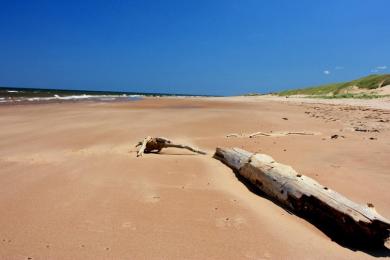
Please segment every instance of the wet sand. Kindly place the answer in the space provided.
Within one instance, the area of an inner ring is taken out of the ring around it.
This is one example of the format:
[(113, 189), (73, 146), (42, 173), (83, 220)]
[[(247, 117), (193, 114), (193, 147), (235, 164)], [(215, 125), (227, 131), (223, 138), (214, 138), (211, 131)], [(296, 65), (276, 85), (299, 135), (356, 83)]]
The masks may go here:
[[(220, 99), (159, 98), (125, 103), (77, 103), (14, 105), (0, 106), (0, 257), (8, 259), (179, 259), (363, 259), (389, 255), (389, 251), (363, 251), (351, 249), (331, 240), (326, 234), (305, 220), (290, 213), (266, 198), (253, 193), (237, 179), (230, 169), (211, 157), (216, 146), (239, 147), (254, 152), (265, 153), (360, 203), (373, 203), (379, 213), (390, 219), (390, 111), (385, 109), (351, 106), (344, 104), (305, 104), (272, 100)], [(136, 158), (134, 143), (147, 136), (162, 136), (199, 147), (209, 152), (207, 157), (178, 149), (167, 149), (158, 154), (147, 154), (141, 158)], [(238, 138), (226, 138), (230, 133), (252, 133), (258, 131), (314, 131), (322, 134), (310, 136), (293, 135), (276, 137)]]

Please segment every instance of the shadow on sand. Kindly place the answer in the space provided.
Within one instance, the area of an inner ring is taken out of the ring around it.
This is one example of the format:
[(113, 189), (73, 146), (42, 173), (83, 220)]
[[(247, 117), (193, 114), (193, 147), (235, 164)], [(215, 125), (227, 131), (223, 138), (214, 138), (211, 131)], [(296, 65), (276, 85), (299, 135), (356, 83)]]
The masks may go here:
[(236, 178), (246, 186), (248, 190), (258, 195), (271, 201), (285, 210), (288, 214), (295, 215), (306, 220), (320, 230), (326, 235), (333, 241), (343, 247), (353, 251), (360, 251), (375, 257), (390, 257), (390, 249), (383, 244), (381, 245), (369, 243), (370, 241), (363, 242), (354, 240), (353, 238), (349, 237), (342, 233), (340, 233), (340, 229), (335, 226), (333, 222), (327, 221), (320, 221), (316, 219), (309, 215), (298, 214), (293, 212), (277, 201), (267, 195), (254, 185), (244, 178), (235, 172)]

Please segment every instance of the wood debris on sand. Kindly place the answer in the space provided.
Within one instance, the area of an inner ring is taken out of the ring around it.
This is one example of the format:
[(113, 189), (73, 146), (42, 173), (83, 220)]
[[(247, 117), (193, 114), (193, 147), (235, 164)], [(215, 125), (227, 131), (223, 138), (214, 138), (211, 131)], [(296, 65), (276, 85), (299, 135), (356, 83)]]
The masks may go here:
[(351, 243), (383, 245), (384, 241), (389, 238), (390, 230), (390, 221), (385, 218), (376, 212), (374, 207), (370, 202), (367, 206), (355, 203), (342, 195), (322, 185), (309, 177), (299, 174), (292, 167), (274, 161), (273, 157), (263, 154), (254, 154), (238, 148), (229, 149), (221, 148), (217, 148), (214, 157), (233, 169), (238, 175), (248, 181), (271, 198), (293, 212), (313, 222), (331, 229)]
[(196, 153), (205, 155), (207, 153), (203, 151), (188, 145), (174, 143), (170, 140), (166, 138), (162, 137), (153, 137), (147, 136), (149, 137), (144, 138), (144, 140), (137, 143), (136, 147), (140, 147), (137, 153), (137, 157), (141, 156), (145, 153), (152, 153), (150, 152), (159, 153), (163, 148), (167, 148), (171, 147), (175, 148), (186, 149)]
[(233, 133), (226, 135), (227, 138), (234, 137), (247, 137), (252, 138), (260, 136), (273, 137), (278, 137), (292, 135), (318, 135), (322, 134), (317, 132), (301, 131), (277, 131), (268, 133), (259, 131), (260, 132), (256, 132), (249, 134), (243, 134)]

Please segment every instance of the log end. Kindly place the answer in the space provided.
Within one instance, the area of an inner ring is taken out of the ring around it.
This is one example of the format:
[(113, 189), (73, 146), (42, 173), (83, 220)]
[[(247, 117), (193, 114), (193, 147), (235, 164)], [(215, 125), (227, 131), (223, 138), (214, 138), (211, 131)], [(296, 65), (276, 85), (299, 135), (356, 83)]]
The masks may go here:
[(244, 150), (237, 148), (231, 148), (233, 149), (225, 148), (220, 148), (218, 147), (213, 157), (214, 158), (221, 161), (222, 162), (235, 171), (238, 171), (242, 166), (248, 162), (253, 154)]

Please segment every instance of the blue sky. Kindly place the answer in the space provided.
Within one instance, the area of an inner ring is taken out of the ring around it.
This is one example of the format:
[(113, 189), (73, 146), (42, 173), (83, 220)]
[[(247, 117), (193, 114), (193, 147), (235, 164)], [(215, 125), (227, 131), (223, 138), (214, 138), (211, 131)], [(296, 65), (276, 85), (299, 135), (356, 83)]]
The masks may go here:
[(329, 0), (325, 1), (301, 0), (294, 1), (288, 0), (263, 1), (259, 0), (192, 0), (81, 1), (0, 0), (0, 85), (9, 86), (153, 92), (232, 95), (253, 92), (267, 92), (352, 79), (374, 73), (390, 73), (390, 0)]

